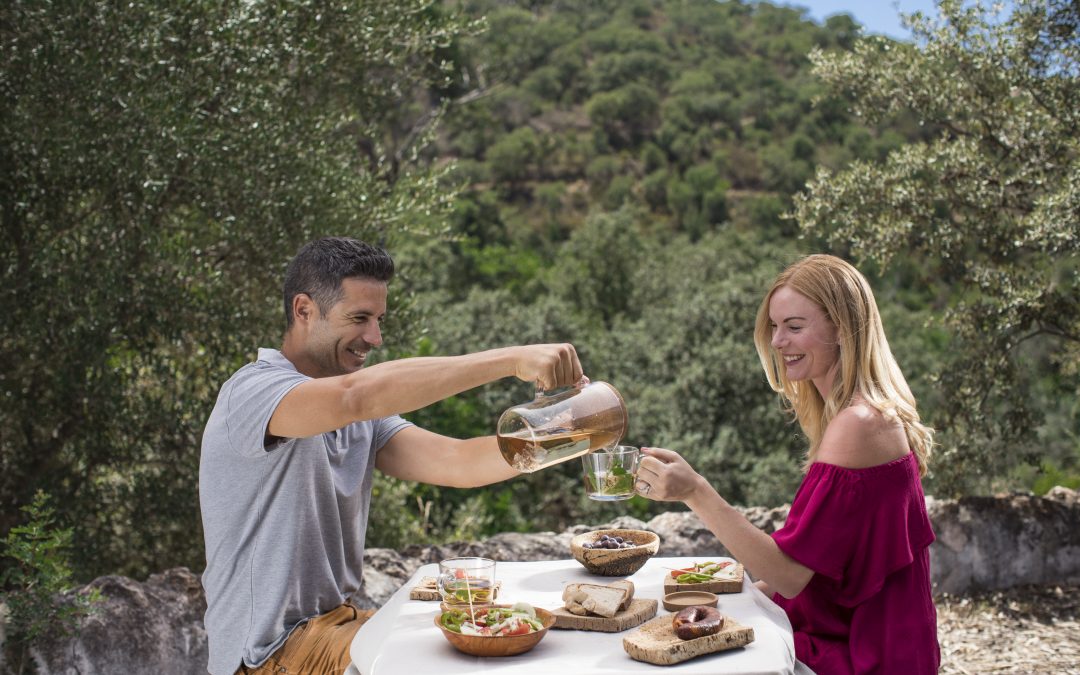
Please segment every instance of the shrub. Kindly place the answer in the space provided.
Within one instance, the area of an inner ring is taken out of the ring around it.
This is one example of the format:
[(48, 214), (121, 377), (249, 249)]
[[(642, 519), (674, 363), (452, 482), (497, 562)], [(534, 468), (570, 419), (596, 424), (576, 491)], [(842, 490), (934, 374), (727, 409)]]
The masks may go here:
[(29, 518), (24, 525), (12, 527), (3, 543), (3, 555), (16, 563), (7, 569), (2, 578), (2, 599), (8, 610), (7, 627), (9, 634), (3, 646), (10, 670), (17, 674), (29, 671), (33, 667), (28, 660), (30, 645), (39, 638), (52, 639), (69, 635), (74, 631), (79, 617), (88, 613), (99, 598), (97, 589), (65, 599), (57, 596), (71, 587), (72, 572), (67, 555), (73, 531), (57, 527), (56, 518), (46, 493), (38, 491), (31, 504), (22, 508)]

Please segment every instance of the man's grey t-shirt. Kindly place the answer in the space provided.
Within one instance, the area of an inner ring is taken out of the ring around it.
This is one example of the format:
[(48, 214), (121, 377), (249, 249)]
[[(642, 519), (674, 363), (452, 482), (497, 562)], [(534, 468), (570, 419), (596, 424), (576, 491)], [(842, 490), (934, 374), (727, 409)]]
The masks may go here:
[(280, 401), (292, 388), (310, 379), (301, 373), (276, 349), (259, 349), (257, 361), (241, 368), (222, 386), (202, 439), (199, 485), (207, 564), (202, 580), (208, 603), (205, 621), (209, 644), (209, 671), (214, 675), (233, 674), (241, 665), (258, 666), (279, 647), (296, 625), (339, 606), (360, 587), (365, 537), (376, 452), (397, 432), (411, 424), (396, 416), (351, 424), (339, 430), (307, 438), (282, 439), (268, 446), (264, 444), (269, 420)]

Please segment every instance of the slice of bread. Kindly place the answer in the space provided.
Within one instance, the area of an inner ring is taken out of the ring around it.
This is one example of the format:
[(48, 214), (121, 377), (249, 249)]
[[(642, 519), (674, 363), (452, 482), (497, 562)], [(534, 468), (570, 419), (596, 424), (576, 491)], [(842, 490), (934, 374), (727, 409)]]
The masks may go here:
[(609, 584), (609, 586), (626, 589), (627, 593), (625, 599), (620, 607), (620, 611), (627, 609), (634, 598), (635, 589), (632, 582), (624, 579)]
[(565, 600), (564, 609), (572, 614), (580, 616), (588, 616), (590, 612), (577, 602), (572, 600)]
[(564, 603), (576, 603), (592, 614), (608, 618), (612, 617), (623, 607), (627, 604), (628, 597), (632, 599), (632, 584), (630, 590), (624, 586), (604, 585), (581, 583), (571, 583), (564, 588), (563, 597)]

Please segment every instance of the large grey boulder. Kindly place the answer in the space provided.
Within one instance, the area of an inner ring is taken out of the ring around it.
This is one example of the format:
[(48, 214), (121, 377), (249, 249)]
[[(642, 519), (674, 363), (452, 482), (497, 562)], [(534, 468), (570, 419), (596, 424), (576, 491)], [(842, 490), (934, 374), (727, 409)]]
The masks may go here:
[(205, 675), (208, 653), (203, 617), (206, 607), (205, 597), (198, 577), (185, 568), (176, 568), (152, 576), (142, 583), (120, 576), (100, 577), (87, 586), (99, 590), (102, 598), (90, 615), (81, 620), (78, 635), (58, 643), (39, 645), (32, 652), (40, 674), (91, 675), (112, 675), (146, 673), (165, 675)]
[(1058, 487), (1045, 497), (1022, 494), (999, 497), (966, 497), (953, 501), (931, 501), (930, 511), (937, 539), (931, 550), (931, 564), (935, 593), (962, 594), (973, 590), (1002, 589), (1018, 585), (1069, 584), (1080, 583), (1080, 506), (1076, 491)]

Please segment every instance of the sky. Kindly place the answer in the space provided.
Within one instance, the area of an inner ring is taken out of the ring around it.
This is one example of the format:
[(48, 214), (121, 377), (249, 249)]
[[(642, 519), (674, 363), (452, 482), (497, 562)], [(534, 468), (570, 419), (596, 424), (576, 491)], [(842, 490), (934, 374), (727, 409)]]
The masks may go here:
[(819, 23), (833, 14), (848, 13), (859, 23), (863, 25), (865, 32), (883, 34), (896, 39), (906, 40), (911, 38), (910, 33), (901, 26), (900, 13), (910, 14), (915, 11), (920, 11), (929, 16), (937, 16), (934, 0), (782, 0), (773, 3), (801, 7), (809, 9), (809, 17)]

